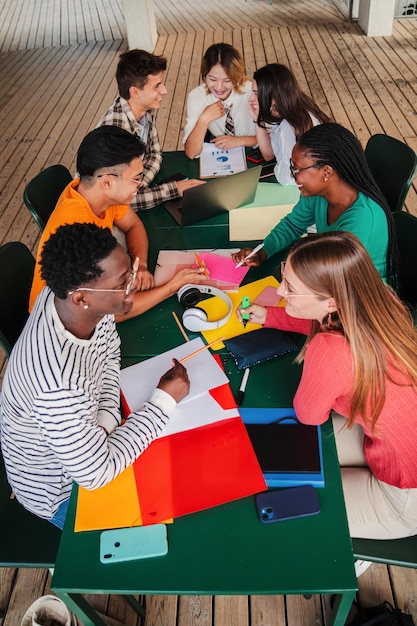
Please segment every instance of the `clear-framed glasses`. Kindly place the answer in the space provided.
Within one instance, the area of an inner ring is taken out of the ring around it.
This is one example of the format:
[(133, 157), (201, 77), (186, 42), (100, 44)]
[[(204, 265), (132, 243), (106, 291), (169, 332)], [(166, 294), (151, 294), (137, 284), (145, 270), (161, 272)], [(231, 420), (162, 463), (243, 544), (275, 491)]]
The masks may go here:
[(290, 158), (290, 165), (289, 163), (290, 172), (293, 178), (297, 178), (296, 177), (300, 172), (313, 168), (319, 168), (323, 166), (323, 162), (319, 162), (309, 166), (301, 168), (295, 168), (293, 161)]
[(78, 291), (100, 292), (104, 292), (123, 293), (128, 296), (132, 290), (135, 284), (140, 262), (137, 256), (129, 275), (127, 282), (126, 287), (122, 289), (114, 289), (96, 288), (80, 287), (68, 292), (68, 296)]
[(284, 298), (286, 299), (290, 297), (290, 298), (297, 297), (318, 297), (318, 295), (316, 294), (308, 294), (290, 293), (289, 291), (289, 287), (288, 283), (285, 278), (285, 261), (281, 261), (281, 276), (282, 282), (284, 286)]
[(141, 176), (137, 178), (126, 178), (120, 175), (113, 173), (104, 173), (96, 176), (98, 178), (100, 178), (106, 176), (112, 176), (118, 178), (123, 181), (125, 181), (134, 182), (137, 186), (139, 189), (143, 184), (143, 174), (139, 175)]

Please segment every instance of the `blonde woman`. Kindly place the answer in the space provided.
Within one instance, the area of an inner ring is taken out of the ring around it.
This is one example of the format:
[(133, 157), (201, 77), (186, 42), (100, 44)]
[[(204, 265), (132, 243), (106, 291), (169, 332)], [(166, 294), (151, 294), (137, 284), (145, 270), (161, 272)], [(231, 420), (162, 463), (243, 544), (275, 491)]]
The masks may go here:
[(251, 83), (246, 77), (243, 59), (240, 53), (231, 45), (224, 43), (217, 43), (209, 47), (202, 58), (201, 73), (203, 83), (191, 91), (188, 96), (187, 107), (187, 117), (183, 140), (186, 155), (192, 159), (198, 157), (202, 150), (204, 141), (211, 140), (218, 149), (228, 149), (241, 146), (251, 147), (256, 145), (255, 128), (249, 112), (249, 99), (251, 92)]
[(353, 537), (380, 539), (401, 538), (417, 534), (417, 334), (408, 311), (394, 293), (383, 282), (364, 247), (353, 234), (345, 231), (313, 235), (297, 242), (291, 250), (286, 262), (278, 292), (285, 300), (285, 308), (252, 305), (248, 310), (252, 321), (266, 326), (307, 334), (307, 341), (297, 360), (304, 362), (302, 378), (294, 399), (294, 407), (299, 418), (304, 423), (314, 425), (323, 423), (332, 415), (340, 464), (350, 532)]

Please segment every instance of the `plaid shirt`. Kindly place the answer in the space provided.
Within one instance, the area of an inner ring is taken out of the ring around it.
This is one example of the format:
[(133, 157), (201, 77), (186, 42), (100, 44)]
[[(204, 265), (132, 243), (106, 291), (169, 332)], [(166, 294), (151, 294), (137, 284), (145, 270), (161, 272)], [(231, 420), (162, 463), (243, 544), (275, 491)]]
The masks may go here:
[[(149, 209), (160, 204), (165, 200), (176, 198), (179, 196), (177, 184), (173, 181), (150, 187), (150, 185), (159, 171), (162, 160), (162, 153), (153, 113), (149, 110), (146, 114), (148, 125), (148, 134), (146, 145), (145, 153), (143, 157), (143, 186), (138, 191), (136, 198), (131, 204), (132, 208), (136, 211), (144, 209)], [(130, 133), (136, 135), (141, 139), (140, 124), (135, 118), (131, 109), (127, 101), (119, 96), (114, 101), (110, 108), (101, 119), (97, 125), (97, 127), (105, 125), (113, 125), (124, 129)]]

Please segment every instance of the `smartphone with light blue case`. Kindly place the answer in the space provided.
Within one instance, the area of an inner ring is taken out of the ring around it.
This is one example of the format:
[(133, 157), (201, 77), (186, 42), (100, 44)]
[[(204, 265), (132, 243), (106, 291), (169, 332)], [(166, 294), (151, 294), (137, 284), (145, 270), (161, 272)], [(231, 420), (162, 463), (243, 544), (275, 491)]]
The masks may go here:
[(100, 538), (100, 561), (105, 564), (161, 556), (168, 553), (167, 529), (165, 524), (154, 524), (154, 525), (108, 530), (102, 532)]

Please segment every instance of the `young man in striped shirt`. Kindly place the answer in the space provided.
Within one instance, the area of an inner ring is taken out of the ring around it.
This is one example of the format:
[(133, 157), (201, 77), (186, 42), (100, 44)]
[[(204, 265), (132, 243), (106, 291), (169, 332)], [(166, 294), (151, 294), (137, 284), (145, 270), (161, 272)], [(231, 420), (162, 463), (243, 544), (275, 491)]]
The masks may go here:
[(60, 227), (45, 243), (41, 259), (41, 274), (47, 285), (41, 292), (25, 327), (12, 352), (3, 382), (1, 414), (2, 438), (1, 445), (9, 482), (19, 502), (28, 510), (62, 528), (73, 481), (88, 489), (96, 489), (108, 483), (130, 465), (162, 430), (178, 402), (188, 394), (189, 382), (186, 369), (175, 359), (172, 369), (164, 374), (149, 400), (142, 409), (131, 413), (121, 426), (119, 377), (120, 373), (120, 340), (115, 327), (114, 315), (127, 313), (132, 307), (137, 285), (136, 272), (132, 272), (129, 257), (109, 231), (92, 224), (73, 224)]

